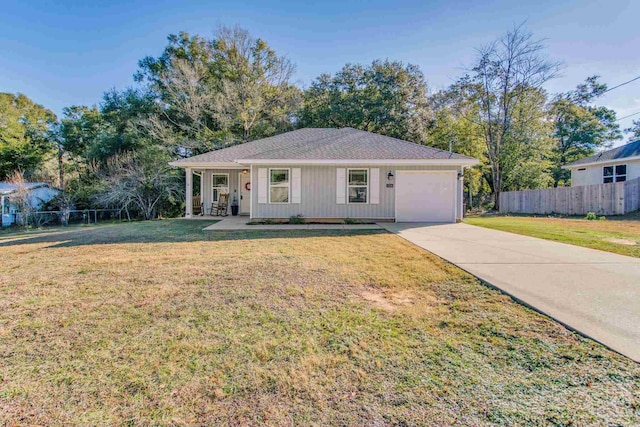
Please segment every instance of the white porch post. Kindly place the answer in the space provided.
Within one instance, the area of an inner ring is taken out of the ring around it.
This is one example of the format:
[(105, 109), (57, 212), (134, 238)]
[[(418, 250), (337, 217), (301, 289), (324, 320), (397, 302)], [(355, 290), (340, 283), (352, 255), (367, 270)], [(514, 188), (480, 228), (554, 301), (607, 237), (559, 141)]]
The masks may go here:
[(459, 197), (459, 201), (458, 205), (459, 213), (458, 219), (462, 220), (464, 217), (465, 212), (464, 207), (464, 167), (463, 165), (460, 169), (460, 175), (461, 175), (458, 181), (459, 183), (459, 192), (458, 190)]
[(185, 218), (192, 218), (193, 189), (193, 176), (192, 169), (187, 167), (186, 169), (185, 167), (186, 179), (185, 197), (186, 196)]
[(204, 208), (204, 170), (201, 170), (200, 173), (200, 200), (202, 208), (203, 210)]

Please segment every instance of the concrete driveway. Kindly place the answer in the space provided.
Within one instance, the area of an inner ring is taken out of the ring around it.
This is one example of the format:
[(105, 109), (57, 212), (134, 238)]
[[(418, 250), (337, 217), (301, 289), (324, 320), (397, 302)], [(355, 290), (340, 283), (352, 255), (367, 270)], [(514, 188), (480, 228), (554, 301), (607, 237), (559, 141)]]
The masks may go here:
[(636, 361), (640, 361), (640, 259), (606, 252), (463, 224), (434, 225), (430, 224), (380, 223), (388, 230), (441, 257), (573, 329), (596, 340)]

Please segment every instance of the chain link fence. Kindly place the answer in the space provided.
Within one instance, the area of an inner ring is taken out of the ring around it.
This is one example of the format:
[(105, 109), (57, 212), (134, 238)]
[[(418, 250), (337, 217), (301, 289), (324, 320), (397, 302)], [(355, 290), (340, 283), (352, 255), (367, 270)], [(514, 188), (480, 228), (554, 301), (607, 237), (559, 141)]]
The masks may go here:
[(83, 210), (38, 211), (26, 213), (20, 212), (13, 213), (14, 217), (13, 223), (27, 227), (34, 227), (38, 228), (48, 226), (92, 224), (96, 224), (100, 222), (111, 222), (127, 220), (127, 217), (123, 218), (122, 210), (114, 209), (87, 209)]

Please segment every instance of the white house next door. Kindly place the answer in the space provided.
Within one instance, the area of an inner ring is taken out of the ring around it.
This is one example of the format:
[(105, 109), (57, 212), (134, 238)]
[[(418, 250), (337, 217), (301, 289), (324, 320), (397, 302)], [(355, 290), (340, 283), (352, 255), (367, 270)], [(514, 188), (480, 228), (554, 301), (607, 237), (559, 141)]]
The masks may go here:
[(398, 170), (396, 175), (395, 212), (397, 222), (456, 222), (456, 205), (457, 171), (408, 171)]
[(251, 182), (250, 173), (240, 173), (239, 184), (240, 182), (240, 189), (239, 214), (249, 214), (250, 212)]

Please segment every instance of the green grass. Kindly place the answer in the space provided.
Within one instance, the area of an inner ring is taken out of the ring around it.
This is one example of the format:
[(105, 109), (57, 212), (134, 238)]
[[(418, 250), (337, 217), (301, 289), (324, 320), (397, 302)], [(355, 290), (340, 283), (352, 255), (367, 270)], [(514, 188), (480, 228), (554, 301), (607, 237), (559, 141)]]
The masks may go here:
[(640, 366), (489, 289), (461, 270), (391, 234), (378, 231), (291, 231), (203, 232), (208, 221), (168, 220), (0, 236), (3, 258), (0, 274), (0, 425), (599, 425), (634, 425), (640, 417)]
[(604, 221), (590, 221), (580, 218), (535, 217), (531, 216), (492, 216), (470, 217), (465, 219), (466, 223), (473, 225), (566, 243), (640, 258), (640, 221), (636, 214), (625, 219), (608, 219)]

